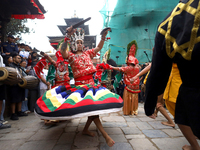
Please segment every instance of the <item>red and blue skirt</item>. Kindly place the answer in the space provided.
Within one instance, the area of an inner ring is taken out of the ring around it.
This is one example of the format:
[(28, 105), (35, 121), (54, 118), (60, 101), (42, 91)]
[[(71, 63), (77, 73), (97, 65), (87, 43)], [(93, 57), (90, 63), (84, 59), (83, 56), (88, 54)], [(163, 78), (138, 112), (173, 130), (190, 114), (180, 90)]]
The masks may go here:
[(50, 90), (49, 90), (42, 96), (37, 100), (35, 108), (35, 114), (42, 119), (53, 120), (66, 120), (83, 117), (103, 114), (106, 113), (117, 112), (122, 110), (123, 104), (123, 99), (118, 95), (109, 91), (108, 89), (99, 85), (95, 86), (87, 84), (85, 85), (81, 85), (77, 86), (73, 85), (62, 86), (58, 86)]

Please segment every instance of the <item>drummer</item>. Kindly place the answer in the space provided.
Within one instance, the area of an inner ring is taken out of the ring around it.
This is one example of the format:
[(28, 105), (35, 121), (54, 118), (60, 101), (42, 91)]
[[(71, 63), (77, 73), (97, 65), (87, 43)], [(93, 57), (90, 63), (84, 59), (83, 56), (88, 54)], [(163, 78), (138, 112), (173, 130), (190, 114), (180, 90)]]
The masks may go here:
[[(27, 114), (21, 111), (22, 101), (26, 100), (25, 99), (25, 89), (22, 88), (17, 85), (19, 84), (14, 84), (16, 85), (10, 86), (9, 90), (10, 89), (9, 93), (10, 97), (11, 109), (11, 115), (10, 119), (12, 120), (16, 120), (20, 119), (17, 117), (28, 116)], [(19, 73), (19, 76), (23, 77), (22, 76), (22, 71), (19, 65), (21, 61), (21, 56), (18, 54), (16, 52), (13, 56), (13, 63), (9, 64), (11, 65), (9, 66), (17, 69)], [(17, 108), (17, 113), (15, 113), (16, 111), (16, 106)]]

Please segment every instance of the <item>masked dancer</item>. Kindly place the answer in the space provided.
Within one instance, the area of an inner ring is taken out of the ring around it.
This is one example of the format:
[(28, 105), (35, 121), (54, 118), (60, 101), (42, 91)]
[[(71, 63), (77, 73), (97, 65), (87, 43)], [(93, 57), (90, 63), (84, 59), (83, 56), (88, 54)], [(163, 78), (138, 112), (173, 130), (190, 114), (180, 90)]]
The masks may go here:
[(137, 49), (137, 44), (135, 40), (131, 42), (130, 42), (127, 47), (127, 55), (128, 53), (127, 61), (127, 65), (129, 66), (123, 67), (116, 67), (110, 66), (115, 70), (120, 71), (124, 73), (124, 81), (126, 85), (123, 96), (124, 104), (123, 109), (124, 115), (137, 115), (138, 113), (138, 93), (140, 92), (139, 87), (139, 78), (137, 78), (132, 84), (130, 81), (131, 78), (135, 76), (135, 75), (139, 73), (139, 67), (136, 65), (139, 63), (137, 59), (135, 57)]
[[(112, 93), (107, 89), (99, 85), (94, 85), (93, 75), (96, 71), (91, 59), (96, 56), (97, 52), (99, 52), (102, 48), (107, 34), (109, 29), (105, 31), (102, 35), (101, 41), (96, 48), (85, 51), (83, 49), (84, 30), (79, 28), (75, 31), (72, 26), (67, 29), (68, 35), (61, 47), (61, 53), (64, 59), (66, 59), (71, 66), (75, 82), (75, 87), (74, 85), (64, 86), (58, 86), (51, 90), (46, 92), (46, 94), (37, 101), (37, 105), (36, 114), (41, 118), (53, 118), (57, 120), (64, 120), (77, 118), (87, 116), (89, 116), (85, 126), (82, 133), (87, 135), (94, 136), (94, 133), (90, 132), (88, 129), (93, 120), (105, 139), (108, 146), (113, 146), (114, 142), (112, 138), (105, 132), (99, 118), (99, 114), (114, 112), (120, 111), (123, 105), (123, 100), (119, 95)], [(49, 104), (49, 98), (51, 102), (51, 107)], [(44, 102), (46, 104), (44, 109), (43, 105), (44, 107)], [(70, 47), (71, 51), (68, 51)], [(45, 108), (48, 107), (48, 110)]]

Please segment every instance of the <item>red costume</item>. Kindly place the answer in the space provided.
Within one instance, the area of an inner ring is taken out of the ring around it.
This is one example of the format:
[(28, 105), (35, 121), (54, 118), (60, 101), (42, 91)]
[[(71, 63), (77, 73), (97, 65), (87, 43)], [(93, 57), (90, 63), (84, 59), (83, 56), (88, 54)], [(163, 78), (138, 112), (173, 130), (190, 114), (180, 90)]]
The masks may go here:
[(94, 49), (89, 49), (91, 50), (88, 50), (79, 55), (77, 55), (71, 52), (67, 53), (69, 54), (68, 60), (70, 65), (72, 69), (73, 74), (75, 81), (75, 85), (88, 84), (94, 85), (93, 75), (96, 71), (96, 69), (94, 65), (93, 64), (91, 59), (96, 56), (96, 52), (95, 54)]
[[(123, 102), (122, 98), (118, 95), (114, 93), (112, 93), (107, 89), (99, 85), (94, 85), (93, 74), (97, 71), (93, 64), (91, 59), (97, 55), (94, 48), (89, 50), (85, 51), (80, 54), (75, 54), (71, 52), (67, 51), (68, 54), (66, 58), (65, 58), (70, 65), (72, 69), (73, 74), (75, 81), (75, 85), (81, 85), (79, 86), (70, 85), (64, 86), (58, 86), (46, 92), (44, 96), (40, 97), (37, 102), (35, 112), (37, 115), (43, 119), (54, 120), (63, 120), (76, 118), (88, 116), (93, 116), (89, 120), (89, 122), (97, 118), (99, 116), (94, 116), (100, 114), (120, 111), (123, 106)], [(76, 41), (78, 39), (80, 40), (84, 37), (78, 33), (75, 37)], [(77, 49), (77, 42), (73, 42)], [(66, 47), (66, 42), (63, 47)], [(72, 47), (72, 41), (71, 44)]]
[(123, 111), (124, 115), (137, 115), (138, 113), (138, 93), (140, 92), (139, 87), (139, 78), (138, 78), (133, 82), (135, 83), (130, 83), (130, 79), (135, 76), (135, 75), (139, 73), (139, 67), (136, 65), (140, 62), (135, 58), (136, 51), (137, 49), (137, 45), (136, 41), (133, 41), (129, 43), (127, 47), (128, 58), (127, 59), (127, 65), (129, 65), (125, 67), (121, 67), (117, 69), (123, 72), (124, 72), (124, 82), (126, 85), (126, 86), (124, 90), (123, 97), (124, 102)]
[(135, 67), (131, 66), (121, 67), (121, 71), (124, 72), (124, 82), (126, 85), (126, 87), (125, 87), (129, 92), (134, 93), (138, 93), (140, 92), (139, 88), (139, 84), (140, 82), (138, 77), (134, 82), (135, 83), (130, 83), (130, 79), (136, 75), (138, 72), (139, 74), (139, 67), (136, 65)]
[(53, 61), (53, 64), (56, 69), (55, 81), (55, 85), (51, 88), (57, 87), (55, 86), (69, 85), (70, 80), (68, 68), (68, 62), (63, 59), (61, 54), (60, 51), (58, 51), (56, 52), (57, 62)]

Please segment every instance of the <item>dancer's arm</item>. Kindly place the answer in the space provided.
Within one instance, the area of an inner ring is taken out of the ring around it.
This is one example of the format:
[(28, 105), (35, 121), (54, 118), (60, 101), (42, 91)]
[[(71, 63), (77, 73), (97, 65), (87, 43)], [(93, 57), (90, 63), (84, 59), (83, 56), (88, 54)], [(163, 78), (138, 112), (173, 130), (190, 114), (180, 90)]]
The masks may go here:
[(103, 48), (104, 42), (106, 39), (106, 35), (109, 33), (107, 32), (111, 30), (109, 29), (105, 31), (101, 37), (101, 40), (96, 48), (94, 48), (94, 51), (97, 53), (98, 52)]
[(122, 71), (121, 67), (116, 67), (109, 65), (112, 69), (116, 70), (121, 72)]
[(45, 59), (46, 59), (55, 66), (56, 64), (56, 62), (47, 54), (43, 52), (39, 53), (45, 57)]
[(129, 81), (132, 83), (139, 77), (145, 74), (149, 71), (151, 67), (151, 63), (147, 66), (140, 72)]
[[(61, 48), (60, 53), (61, 51), (62, 56), (64, 59), (68, 58), (69, 54), (67, 50), (68, 42), (68, 40), (67, 40), (63, 42)], [(73, 35), (76, 30), (72, 28), (74, 27), (71, 26), (66, 29), (67, 31), (67, 37), (65, 37), (70, 39), (71, 35)]]

